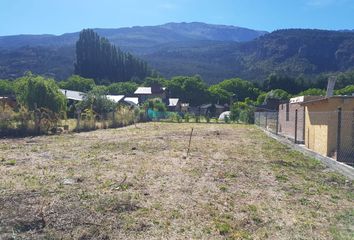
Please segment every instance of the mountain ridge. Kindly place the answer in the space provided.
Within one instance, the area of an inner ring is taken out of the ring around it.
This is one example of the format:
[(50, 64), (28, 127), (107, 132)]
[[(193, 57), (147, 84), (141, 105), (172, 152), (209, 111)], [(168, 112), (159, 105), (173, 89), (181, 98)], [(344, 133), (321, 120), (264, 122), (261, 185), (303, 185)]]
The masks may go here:
[[(264, 81), (270, 73), (276, 73), (294, 76), (306, 76), (311, 77), (317, 74), (352, 70), (354, 66), (354, 32), (312, 29), (289, 29), (277, 30), (271, 33), (252, 31), (251, 40), (241, 41), (239, 30), (244, 31), (246, 28), (223, 25), (213, 25), (201, 23), (168, 23), (158, 26), (122, 28), (118, 31), (110, 29), (96, 29), (97, 34), (107, 37), (114, 44), (118, 45), (122, 50), (127, 51), (145, 60), (152, 67), (168, 78), (177, 75), (192, 75), (199, 74), (209, 83), (216, 83), (226, 78), (239, 77), (254, 81)], [(4, 47), (0, 53), (0, 78), (14, 78), (22, 75), (24, 71), (30, 70), (38, 74), (53, 76), (59, 80), (67, 78), (73, 71), (73, 64), (75, 60), (75, 38), (77, 33), (67, 33), (50, 43), (51, 36), (45, 35), (21, 45), (12, 38), (10, 42), (15, 48), (5, 47), (0, 36), (0, 48)], [(224, 29), (233, 29), (231, 33)], [(45, 43), (35, 45), (37, 41)]]

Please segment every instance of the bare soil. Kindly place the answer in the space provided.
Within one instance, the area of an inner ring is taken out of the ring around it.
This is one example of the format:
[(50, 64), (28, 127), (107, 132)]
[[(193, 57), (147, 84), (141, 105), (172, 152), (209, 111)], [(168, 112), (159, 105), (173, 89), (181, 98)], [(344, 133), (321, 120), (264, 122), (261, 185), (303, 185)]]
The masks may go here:
[[(308, 158), (269, 138), (261, 131), (254, 127), (245, 125), (208, 124), (147, 123), (120, 129), (100, 130), (91, 132), (17, 139), (0, 140), (0, 239), (354, 239), (354, 191), (353, 182), (327, 168), (316, 160)], [(190, 131), (193, 126), (194, 130), (189, 157), (186, 155)]]

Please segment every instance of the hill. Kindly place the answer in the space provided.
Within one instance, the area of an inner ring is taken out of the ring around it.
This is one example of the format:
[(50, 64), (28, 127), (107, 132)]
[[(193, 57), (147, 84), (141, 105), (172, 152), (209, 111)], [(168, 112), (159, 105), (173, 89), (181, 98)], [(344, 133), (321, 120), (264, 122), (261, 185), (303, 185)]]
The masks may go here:
[(304, 75), (309, 77), (317, 74), (331, 72), (346, 71), (354, 68), (354, 33), (333, 31), (300, 29), (290, 29), (288, 30), (280, 30), (270, 33), (248, 42), (239, 43), (233, 42), (221, 42), (209, 41), (170, 43), (162, 46), (154, 52), (143, 56), (151, 65), (160, 71), (164, 75), (168, 77), (176, 75), (198, 73), (210, 83), (216, 83), (223, 79), (236, 76), (255, 81), (264, 81), (270, 73), (285, 74), (291, 76), (295, 76)]
[[(354, 63), (354, 31), (336, 31), (301, 29), (292, 29), (280, 30), (269, 33), (231, 26), (206, 24), (202, 23), (169, 23), (164, 25), (145, 27), (138, 27), (114, 29), (94, 29), (98, 34), (105, 37), (121, 48), (147, 61), (149, 65), (166, 77), (171, 77), (177, 75), (192, 75), (199, 74), (209, 83), (216, 83), (226, 78), (239, 77), (254, 81), (264, 81), (270, 73), (276, 73), (294, 76), (304, 75), (310, 77), (322, 73), (352, 70)], [(0, 37), (0, 78), (13, 78), (22, 75), (24, 71), (29, 70), (39, 74), (54, 76), (58, 79), (63, 79), (72, 74), (75, 57), (74, 44), (78, 38), (78, 33), (68, 33), (60, 36), (46, 35), (24, 35)]]

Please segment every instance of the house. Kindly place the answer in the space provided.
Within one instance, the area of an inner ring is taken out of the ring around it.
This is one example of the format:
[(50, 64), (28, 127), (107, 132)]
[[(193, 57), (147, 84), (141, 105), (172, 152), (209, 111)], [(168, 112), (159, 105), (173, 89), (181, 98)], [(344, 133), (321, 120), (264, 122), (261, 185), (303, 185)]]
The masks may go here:
[(181, 110), (181, 104), (179, 100), (179, 98), (169, 98), (168, 101), (168, 106), (167, 106), (169, 111), (176, 112), (180, 112)]
[(302, 102), (324, 98), (320, 96), (300, 96), (292, 98), (287, 102), (279, 104), (278, 113), (278, 134), (283, 135), (283, 136), (295, 141), (298, 143), (304, 143), (305, 119), (305, 107), (301, 105)]
[(125, 96), (123, 95), (106, 95), (107, 99), (108, 99), (116, 103), (118, 103), (122, 102)]
[(279, 104), (283, 102), (282, 100), (269, 98), (263, 104), (256, 106), (255, 112), (274, 112), (278, 111)]
[(166, 90), (166, 88), (165, 87), (161, 87), (161, 85), (156, 84), (150, 87), (138, 87), (134, 94), (139, 100), (139, 104), (141, 104), (145, 102), (146, 100), (154, 98), (159, 98), (163, 100), (164, 102), (167, 97)]
[(84, 97), (85, 93), (77, 91), (70, 90), (64, 89), (60, 89), (60, 90), (65, 96), (68, 100), (75, 101), (82, 101)]
[(211, 103), (209, 104), (204, 104), (200, 106), (200, 114), (203, 115), (208, 115), (213, 117), (217, 116), (217, 117), (222, 113), (224, 112), (225, 108), (223, 105), (215, 104), (211, 104)]
[(300, 104), (305, 107), (305, 143), (306, 147), (322, 155), (335, 158), (339, 161), (354, 165), (354, 96), (333, 96), (320, 99), (305, 101)]
[(125, 97), (124, 100), (124, 102), (128, 104), (133, 106), (137, 106), (139, 104), (139, 100), (138, 97)]
[(0, 106), (1, 104), (4, 108), (5, 105), (9, 106), (13, 108), (16, 107), (17, 103), (17, 101), (15, 95), (9, 95), (5, 96), (0, 96)]

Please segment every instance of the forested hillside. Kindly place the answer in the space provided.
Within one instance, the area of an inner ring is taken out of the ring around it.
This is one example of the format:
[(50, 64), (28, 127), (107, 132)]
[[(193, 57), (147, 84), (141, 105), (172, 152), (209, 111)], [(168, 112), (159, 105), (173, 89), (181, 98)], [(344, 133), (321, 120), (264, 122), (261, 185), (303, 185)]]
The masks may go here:
[[(229, 26), (217, 25), (211, 25), (200, 23), (171, 23), (154, 27), (139, 27), (116, 29), (99, 29), (95, 30), (99, 35), (105, 37), (119, 48), (145, 60), (150, 66), (168, 78), (178, 75), (192, 75), (199, 74), (208, 84), (214, 84), (228, 78), (239, 77), (257, 82), (263, 82), (271, 74), (285, 75), (291, 77), (303, 77), (311, 79), (320, 74), (335, 72), (344, 72), (354, 68), (354, 32), (348, 31), (333, 31), (302, 29), (294, 29), (280, 30), (267, 34), (263, 32)], [(39, 36), (17, 36), (0, 38), (0, 78), (14, 78), (22, 76), (24, 72), (29, 70), (37, 74), (53, 76), (57, 79), (65, 79), (74, 72), (75, 52), (74, 42), (78, 40), (78, 33), (55, 36), (47, 35)]]

